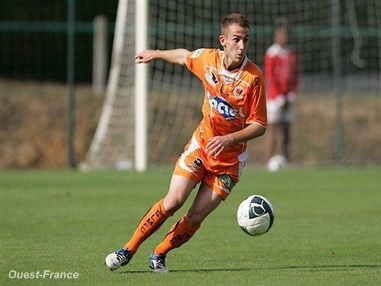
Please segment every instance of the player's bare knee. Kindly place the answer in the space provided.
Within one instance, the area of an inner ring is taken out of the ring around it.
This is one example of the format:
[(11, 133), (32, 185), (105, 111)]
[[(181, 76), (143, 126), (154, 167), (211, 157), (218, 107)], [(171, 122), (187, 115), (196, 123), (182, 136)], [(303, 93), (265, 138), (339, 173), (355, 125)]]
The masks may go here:
[(180, 199), (181, 198), (166, 197), (163, 202), (165, 210), (168, 212), (172, 213), (172, 214), (176, 212), (177, 210), (181, 208), (184, 203), (184, 200)]

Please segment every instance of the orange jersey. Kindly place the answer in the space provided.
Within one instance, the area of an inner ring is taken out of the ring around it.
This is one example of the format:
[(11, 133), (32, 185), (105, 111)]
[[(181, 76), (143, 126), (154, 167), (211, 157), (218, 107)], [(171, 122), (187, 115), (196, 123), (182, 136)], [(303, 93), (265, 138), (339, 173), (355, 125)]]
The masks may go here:
[[(265, 90), (263, 73), (257, 66), (246, 57), (243, 62), (240, 68), (234, 71), (228, 71), (223, 64), (224, 52), (217, 49), (198, 49), (188, 54), (186, 61), (187, 68), (193, 73), (202, 81), (205, 92), (204, 102), (202, 108), (203, 118), (193, 135), (203, 151), (209, 139), (215, 136), (226, 135), (243, 129), (253, 123), (267, 127), (267, 116)], [(216, 158), (208, 157), (208, 163), (212, 166), (230, 166), (239, 163), (238, 156), (245, 152), (247, 143), (241, 142), (230, 146), (222, 152)]]

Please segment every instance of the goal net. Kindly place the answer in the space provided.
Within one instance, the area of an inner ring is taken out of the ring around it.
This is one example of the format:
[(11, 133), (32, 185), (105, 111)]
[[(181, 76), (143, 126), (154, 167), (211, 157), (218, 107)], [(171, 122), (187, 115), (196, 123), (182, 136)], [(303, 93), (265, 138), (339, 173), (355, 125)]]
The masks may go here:
[[(295, 162), (331, 163), (334, 157), (346, 154), (340, 143), (344, 127), (341, 121), (347, 114), (341, 114), (343, 93), (350, 100), (356, 100), (360, 90), (364, 95), (379, 99), (380, 89), (380, 43), (381, 1), (373, 0), (359, 3), (354, 0), (339, 1), (279, 0), (274, 1), (258, 0), (162, 0), (138, 1), (120, 0), (116, 20), (112, 61), (103, 111), (94, 137), (85, 160), (80, 166), (84, 169), (95, 169), (114, 168), (127, 169), (136, 167), (136, 148), (143, 146), (143, 159), (150, 165), (166, 165), (174, 163), (200, 120), (203, 93), (200, 81), (184, 67), (157, 60), (147, 65), (146, 82), (147, 93), (136, 84), (136, 42), (143, 37), (148, 39), (147, 49), (162, 49), (185, 48), (192, 50), (202, 47), (219, 47), (220, 22), (228, 13), (239, 12), (248, 17), (251, 27), (251, 35), (248, 57), (262, 69), (265, 50), (272, 44), (273, 22), (279, 17), (286, 17), (291, 27), (290, 42), (300, 55), (302, 75), (299, 91), (300, 101), (297, 106), (297, 120), (294, 127), (292, 151)], [(263, 164), (264, 138), (249, 143), (249, 164)], [(141, 2), (147, 3), (147, 34), (137, 21), (145, 12), (138, 7)], [(147, 98), (143, 110), (135, 110), (140, 96)], [(144, 127), (137, 134), (136, 127), (141, 119)], [(140, 136), (144, 142), (135, 139), (142, 131), (147, 136)], [(347, 161), (360, 161), (364, 159), (348, 157)], [(380, 118), (376, 110), (371, 111), (374, 117)], [(358, 104), (368, 104), (362, 98)]]

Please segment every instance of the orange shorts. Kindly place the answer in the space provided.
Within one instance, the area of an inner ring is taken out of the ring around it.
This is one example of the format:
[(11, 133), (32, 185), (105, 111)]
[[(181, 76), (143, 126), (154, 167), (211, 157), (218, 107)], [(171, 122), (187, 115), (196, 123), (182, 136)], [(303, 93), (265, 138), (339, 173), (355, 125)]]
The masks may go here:
[(208, 160), (208, 155), (206, 155), (194, 137), (190, 141), (177, 161), (173, 175), (174, 174), (186, 177), (197, 183), (203, 181), (212, 189), (224, 200), (225, 200), (232, 190), (232, 189), (238, 181), (244, 167), (246, 161), (240, 161), (236, 164), (227, 166), (217, 165), (219, 166), (211, 166)]

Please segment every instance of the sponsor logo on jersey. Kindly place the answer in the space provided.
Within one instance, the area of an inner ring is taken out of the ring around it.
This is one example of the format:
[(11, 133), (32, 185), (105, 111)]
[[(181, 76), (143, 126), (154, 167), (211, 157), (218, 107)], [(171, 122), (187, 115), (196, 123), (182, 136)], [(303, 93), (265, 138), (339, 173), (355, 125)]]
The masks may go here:
[(225, 119), (229, 120), (233, 120), (237, 115), (237, 114), (243, 118), (246, 116), (243, 112), (243, 108), (241, 106), (238, 110), (233, 107), (229, 102), (224, 99), (217, 96), (213, 97), (209, 94), (208, 96), (210, 104), (211, 107), (217, 112), (222, 115)]

